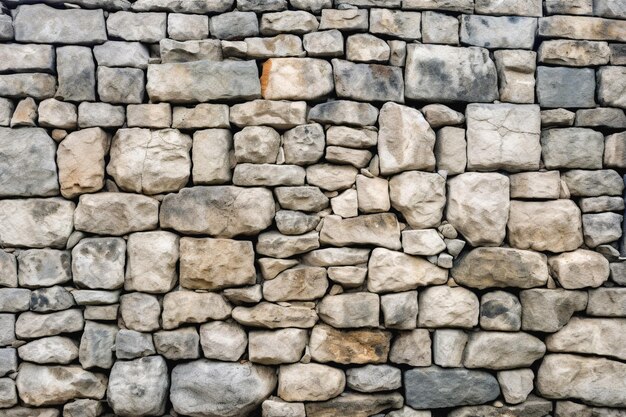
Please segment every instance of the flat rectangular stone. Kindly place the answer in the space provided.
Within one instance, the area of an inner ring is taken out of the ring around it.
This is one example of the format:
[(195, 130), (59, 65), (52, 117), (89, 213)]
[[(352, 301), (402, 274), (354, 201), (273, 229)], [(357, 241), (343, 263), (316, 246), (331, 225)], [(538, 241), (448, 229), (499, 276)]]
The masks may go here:
[(539, 18), (538, 36), (547, 37), (555, 37), (572, 39), (591, 40), (608, 40), (613, 41), (626, 42), (626, 26), (623, 21), (595, 17), (579, 16), (558, 16)]
[(235, 0), (215, 0), (193, 1), (169, 0), (137, 0), (131, 5), (131, 10), (136, 11), (161, 11), (199, 14), (212, 13), (222, 13), (230, 10), (235, 2)]
[(0, 72), (54, 72), (55, 53), (52, 45), (22, 44), (0, 44)]
[(542, 17), (542, 0), (475, 0), (474, 10), (478, 14), (501, 15), (512, 15), (523, 16)]
[(441, 10), (465, 13), (473, 13), (474, 9), (474, 4), (473, 0), (404, 0), (402, 3), (402, 8), (410, 10)]
[(534, 44), (537, 22), (535, 18), (505, 16), (507, 17), (468, 15), (461, 16), (461, 24), (460, 39), (462, 43), (477, 46), (488, 48), (523, 49), (532, 49)]
[(147, 73), (147, 92), (152, 102), (168, 101), (175, 103), (185, 103), (232, 99), (247, 100), (261, 97), (261, 88), (256, 63), (252, 61), (196, 61), (196, 62), (149, 65)]
[(22, 42), (73, 44), (97, 44), (105, 42), (107, 38), (103, 10), (99, 9), (94, 10), (74, 9), (56, 9), (43, 4), (23, 5), (18, 7), (14, 18), (15, 40)]
[(537, 67), (537, 74), (536, 87), (537, 99), (541, 107), (556, 108), (560, 107), (571, 108), (584, 108), (595, 107), (595, 90), (596, 86), (595, 73), (594, 69), (587, 68), (550, 67), (542, 66)]
[(593, 0), (545, 0), (546, 14), (549, 15), (592, 15), (593, 10)]
[(356, 64), (346, 60), (332, 59), (336, 93), (338, 97), (347, 98), (363, 101), (394, 101), (404, 103), (404, 86), (402, 72), (401, 68), (375, 64)]
[(22, 74), (4, 74), (0, 75), (0, 96), (4, 97), (17, 98), (31, 97), (38, 100), (53, 97), (56, 90), (56, 79), (53, 75), (41, 73), (24, 73)]

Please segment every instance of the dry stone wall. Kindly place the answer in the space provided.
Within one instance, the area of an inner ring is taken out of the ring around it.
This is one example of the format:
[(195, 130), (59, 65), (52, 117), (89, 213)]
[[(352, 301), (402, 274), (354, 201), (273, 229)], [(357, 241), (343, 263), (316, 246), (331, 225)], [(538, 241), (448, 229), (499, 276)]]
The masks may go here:
[(188, 416), (201, 417), (626, 417), (626, 269), (623, 230), (626, 142), (626, 1), (616, 0), (2, 0), (0, 22), (0, 417)]

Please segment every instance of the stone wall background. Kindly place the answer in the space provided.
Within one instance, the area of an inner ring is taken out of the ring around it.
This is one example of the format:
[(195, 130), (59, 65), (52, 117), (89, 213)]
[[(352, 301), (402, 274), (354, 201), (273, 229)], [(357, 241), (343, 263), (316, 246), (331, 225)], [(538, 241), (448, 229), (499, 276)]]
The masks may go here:
[(626, 4), (625, 0), (402, 0), (133, 0), (4, 0), (0, 22), (0, 354), (0, 415), (7, 417), (93, 417), (104, 414), (125, 416), (406, 417), (626, 417), (626, 265), (621, 261), (624, 175), (626, 164)]

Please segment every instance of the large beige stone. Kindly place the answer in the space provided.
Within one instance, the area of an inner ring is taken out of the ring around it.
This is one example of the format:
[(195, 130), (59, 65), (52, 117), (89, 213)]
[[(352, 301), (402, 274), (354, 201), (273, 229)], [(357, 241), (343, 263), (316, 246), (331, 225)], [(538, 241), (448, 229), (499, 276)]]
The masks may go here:
[(226, 239), (198, 238), (182, 237), (180, 241), (180, 285), (185, 288), (192, 289), (215, 290), (232, 287), (255, 284), (256, 279), (256, 273), (254, 265), (254, 252), (252, 242)]
[(564, 352), (607, 356), (622, 360), (626, 360), (626, 319), (608, 318), (593, 318), (573, 317), (564, 327), (557, 332), (547, 337), (546, 342), (549, 351), (554, 352)]
[(571, 66), (592, 66), (608, 64), (610, 57), (610, 49), (607, 42), (580, 41), (572, 40), (546, 40), (541, 43), (538, 52), (538, 56), (539, 62), (549, 64)]
[(383, 176), (407, 170), (423, 170), (432, 171), (435, 167), (435, 159), (433, 151), (435, 143), (435, 134), (421, 112), (409, 107), (393, 103), (385, 103), (381, 109), (379, 119), (380, 128), (378, 142), (378, 153), (380, 160), (380, 169)]
[(278, 396), (287, 401), (323, 401), (337, 396), (343, 392), (346, 382), (345, 374), (342, 370), (325, 365), (312, 363), (304, 364), (300, 364), (284, 365), (280, 367), (278, 377)]
[(499, 246), (505, 238), (506, 226), (509, 215), (509, 180), (506, 176), (495, 173), (465, 173), (448, 180), (448, 200), (446, 210), (446, 218), (465, 238), (473, 246)]
[(393, 176), (389, 182), (389, 195), (392, 207), (397, 210), (402, 214), (409, 225), (415, 228), (427, 228), (437, 226), (440, 224), (443, 214), (443, 210), (446, 202), (445, 193), (445, 178), (438, 174), (415, 171), (410, 171)]
[(555, 332), (562, 328), (570, 319), (575, 312), (585, 310), (588, 299), (587, 292), (583, 291), (570, 291), (560, 288), (552, 289), (538, 288), (525, 290), (520, 292), (520, 299), (522, 307), (522, 329), (526, 331), (537, 331), (549, 333)]
[(575, 250), (583, 244), (581, 215), (580, 210), (572, 200), (559, 200), (540, 202), (513, 201), (510, 203), (509, 219), (507, 224), (508, 242), (512, 247), (520, 249), (530, 249), (538, 251), (562, 252)]
[[(389, 409), (401, 409), (403, 402), (403, 398), (401, 394), (397, 392), (388, 393), (366, 394), (351, 392), (346, 392), (340, 396), (324, 402), (309, 402), (305, 404), (306, 417), (331, 417), (338, 416), (367, 417)], [(359, 9), (336, 10), (353, 12)]]
[(471, 291), (461, 287), (452, 288), (445, 285), (430, 287), (420, 292), (418, 304), (419, 308), (418, 319), (418, 326), (431, 328), (450, 327), (471, 328), (478, 325), (479, 313), (479, 301), (477, 296)]
[(231, 316), (232, 308), (221, 294), (211, 293), (199, 293), (191, 291), (176, 291), (166, 294), (163, 300), (162, 327), (167, 330), (176, 328), (185, 323), (203, 323), (209, 320), (223, 320)]
[(292, 305), (280, 305), (266, 302), (262, 302), (252, 307), (237, 307), (233, 310), (232, 315), (233, 319), (241, 324), (246, 326), (267, 328), (270, 329), (295, 327), (298, 328), (312, 328), (318, 320), (318, 316), (314, 309), (308, 306)]
[(482, 289), (493, 287), (509, 287), (530, 288), (544, 286), (548, 279), (548, 272), (547, 259), (545, 255), (537, 252), (508, 248), (477, 248), (468, 253), (450, 272), (457, 283), (470, 287)]
[(423, 258), (381, 248), (377, 248), (372, 251), (368, 266), (368, 290), (375, 293), (392, 292), (400, 292), (414, 289), (420, 286), (443, 284), (447, 281), (448, 274), (446, 269), (437, 267)]
[(550, 399), (576, 399), (592, 405), (615, 407), (626, 407), (626, 392), (623, 388), (623, 382), (626, 378), (626, 364), (617, 361), (600, 358), (585, 357), (568, 354), (550, 354), (545, 357), (537, 373), (536, 384), (537, 391), (542, 397)]
[(501, 169), (511, 171), (538, 170), (541, 157), (541, 147), (539, 142), (540, 132), (540, 107), (535, 105), (499, 104), (469, 104), (466, 109), (467, 131), (467, 146), (468, 170), (489, 171)]
[(248, 347), (248, 355), (251, 362), (269, 365), (275, 365), (283, 363), (291, 363), (298, 362), (301, 358), (306, 345), (308, 341), (308, 334), (306, 329), (287, 328), (269, 331), (264, 330), (250, 331), (248, 338), (249, 342)]
[(104, 159), (110, 149), (110, 135), (100, 128), (95, 127), (70, 133), (59, 145), (57, 152), (57, 162), (59, 173), (59, 180), (61, 187), (61, 194), (66, 198), (70, 199), (84, 193), (96, 192), (103, 188), (105, 181), (105, 163)]
[(617, 20), (606, 19), (595, 17), (558, 15), (539, 18), (538, 35), (545, 37), (552, 37), (572, 39), (591, 40), (605, 40), (622, 42), (626, 42), (626, 28)]
[(311, 333), (309, 345), (312, 359), (318, 362), (334, 362), (342, 364), (351, 364), (382, 363), (386, 362), (389, 353), (391, 337), (391, 333), (380, 330), (350, 330), (346, 331), (338, 330), (323, 324), (314, 327)]
[(604, 283), (608, 278), (610, 273), (608, 260), (602, 255), (596, 252), (584, 249), (581, 249), (570, 252), (563, 253), (557, 256), (553, 256), (548, 259), (551, 271), (563, 288), (570, 289), (575, 289), (589, 287), (598, 287)]
[(107, 167), (107, 173), (112, 176), (120, 188), (126, 191), (148, 194), (156, 194), (168, 192), (175, 192), (185, 186), (190, 176), (191, 160), (189, 153), (192, 143), (191, 137), (175, 129), (155, 130), (132, 128), (132, 129), (119, 129), (111, 141), (110, 161)]
[(326, 60), (311, 58), (269, 58), (263, 65), (263, 70), (260, 81), (263, 99), (276, 100), (314, 100), (326, 97), (334, 89), (332, 66)]
[(379, 296), (368, 292), (356, 292), (334, 295), (329, 295), (325, 297), (319, 302), (317, 307), (320, 318), (325, 322), (335, 328), (379, 327), (380, 305)]
[(369, 245), (373, 245), (385, 247), (391, 249), (401, 249), (400, 236), (400, 227), (396, 217), (393, 213), (381, 213), (377, 214), (364, 215), (346, 219), (333, 215), (324, 218), (322, 227), (320, 233), (320, 243), (334, 246)]
[(509, 369), (525, 367), (529, 367), (537, 360), (543, 357), (546, 351), (546, 347), (541, 340), (529, 334), (521, 332), (489, 332), (481, 331), (470, 334), (464, 353), (463, 365), (468, 368)]
[(127, 242), (127, 256), (124, 288), (128, 291), (140, 291), (150, 293), (165, 293), (171, 291), (177, 281), (178, 275), (176, 266), (179, 258), (179, 237), (171, 232), (163, 231), (134, 233), (129, 236)]
[(276, 302), (279, 301), (299, 301), (314, 300), (323, 297), (328, 287), (328, 282), (325, 269), (320, 267), (310, 267), (303, 266), (288, 269), (280, 273), (273, 279), (263, 283), (263, 297), (268, 301)]
[(235, 105), (230, 108), (230, 122), (236, 126), (265, 125), (276, 128), (285, 129), (291, 128), (306, 123), (307, 105), (306, 101), (282, 101), (260, 100), (251, 101)]

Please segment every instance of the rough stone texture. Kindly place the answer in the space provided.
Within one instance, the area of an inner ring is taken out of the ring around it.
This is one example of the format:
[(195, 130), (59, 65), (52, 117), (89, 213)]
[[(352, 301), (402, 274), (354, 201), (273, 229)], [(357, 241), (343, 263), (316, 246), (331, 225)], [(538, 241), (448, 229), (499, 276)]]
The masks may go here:
[(439, 226), (443, 215), (444, 207), (446, 201), (445, 194), (445, 180), (441, 175), (437, 174), (425, 173), (417, 171), (411, 171), (393, 176), (389, 182), (389, 194), (392, 207), (401, 212), (409, 225), (415, 228), (425, 228)]
[(536, 360), (542, 358), (546, 351), (546, 347), (542, 341), (529, 334), (521, 332), (516, 333), (506, 332), (476, 332), (471, 334), (465, 349), (463, 363), (465, 367), (470, 368), (505, 369), (517, 368), (530, 366)]
[(447, 271), (434, 265), (422, 258), (382, 248), (377, 248), (372, 251), (368, 266), (368, 290), (372, 292), (397, 292), (411, 290), (421, 286), (442, 284), (446, 282), (447, 278)]
[(418, 321), (418, 326), (431, 328), (442, 327), (452, 327), (471, 328), (478, 324), (479, 306), (479, 302), (477, 297), (470, 291), (461, 287), (453, 288), (443, 285), (428, 288), (420, 292), (418, 304), (419, 308)]

